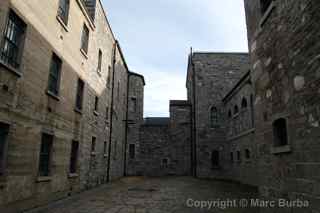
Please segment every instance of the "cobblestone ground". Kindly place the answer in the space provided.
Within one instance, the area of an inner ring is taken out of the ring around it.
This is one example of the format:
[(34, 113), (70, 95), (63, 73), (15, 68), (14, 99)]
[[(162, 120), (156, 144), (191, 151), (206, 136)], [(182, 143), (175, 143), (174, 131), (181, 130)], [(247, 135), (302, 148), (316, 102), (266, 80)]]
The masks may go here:
[(210, 180), (195, 179), (191, 177), (175, 177), (153, 178), (132, 177), (128, 178), (124, 178), (120, 180), (90, 191), (84, 192), (69, 199), (63, 200), (53, 203), (43, 209), (32, 212), (47, 213), (187, 213), (208, 212), (221, 213), (219, 212), (236, 213), (257, 213), (258, 209), (234, 208), (223, 209), (215, 208), (205, 210), (200, 208), (192, 208), (188, 207), (187, 203), (194, 204), (191, 200), (220, 200), (248, 198), (256, 197), (255, 189), (250, 187), (237, 184)]

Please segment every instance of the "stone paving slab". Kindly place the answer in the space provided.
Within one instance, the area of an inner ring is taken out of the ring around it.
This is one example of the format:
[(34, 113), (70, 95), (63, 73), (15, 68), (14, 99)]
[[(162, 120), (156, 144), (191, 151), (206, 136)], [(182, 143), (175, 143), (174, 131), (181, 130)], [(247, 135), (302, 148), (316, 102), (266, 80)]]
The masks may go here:
[(225, 209), (213, 208), (211, 210), (187, 206), (187, 200), (218, 200), (250, 198), (257, 196), (256, 189), (251, 187), (238, 184), (219, 181), (197, 179), (190, 177), (169, 177), (155, 178), (133, 177), (128, 177), (112, 183), (90, 191), (84, 192), (69, 199), (60, 200), (40, 209), (34, 210), (31, 213), (184, 213), (209, 212), (218, 213), (222, 212), (233, 213), (256, 213), (260, 210), (251, 208), (229, 208)]

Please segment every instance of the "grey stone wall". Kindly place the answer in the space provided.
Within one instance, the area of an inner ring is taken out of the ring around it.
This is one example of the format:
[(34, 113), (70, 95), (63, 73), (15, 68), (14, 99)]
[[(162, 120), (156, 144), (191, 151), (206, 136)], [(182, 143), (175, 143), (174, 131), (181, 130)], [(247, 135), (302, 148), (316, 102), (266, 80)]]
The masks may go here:
[[(129, 75), (129, 84), (128, 107), (129, 116), (128, 117), (128, 127), (127, 146), (126, 161), (127, 165), (126, 170), (126, 175), (136, 175), (138, 170), (142, 171), (140, 159), (141, 148), (140, 147), (140, 139), (139, 135), (140, 127), (144, 122), (143, 117), (144, 95), (144, 86), (145, 84), (143, 76), (131, 72)], [(134, 145), (135, 152), (133, 158), (130, 157), (129, 149), (130, 145)]]
[[(319, 121), (320, 117), (319, 102), (320, 85), (319, 64), (319, 16), (320, 2), (311, 0), (300, 0), (274, 1), (266, 13), (261, 15), (259, 1), (251, 0), (245, 0), (250, 54), (251, 54), (252, 76), (255, 94), (255, 142), (257, 146), (259, 161), (258, 169), (260, 192), (264, 198), (282, 198), (307, 200), (311, 202), (311, 208), (300, 212), (317, 212), (320, 210), (319, 203), (319, 173), (320, 169), (319, 148)], [(286, 120), (288, 145), (284, 146), (276, 146), (273, 127), (273, 122), (280, 117)], [(279, 210), (276, 212), (289, 212), (289, 210)], [(299, 212), (297, 208), (291, 212)], [(265, 208), (266, 213), (271, 211)]]
[[(226, 178), (227, 169), (223, 165), (229, 165), (229, 153), (228, 146), (225, 142), (226, 138), (226, 116), (226, 112), (222, 100), (225, 96), (247, 71), (249, 67), (248, 54), (242, 53), (192, 53), (189, 57), (189, 61), (187, 81), (188, 98), (192, 105), (193, 114), (192, 116), (194, 129), (193, 130), (194, 145), (193, 162), (197, 169), (196, 174), (199, 177), (205, 177)], [(210, 113), (213, 106), (217, 108), (218, 123), (214, 126), (211, 125)], [(220, 164), (219, 168), (212, 168), (212, 151), (218, 151)]]

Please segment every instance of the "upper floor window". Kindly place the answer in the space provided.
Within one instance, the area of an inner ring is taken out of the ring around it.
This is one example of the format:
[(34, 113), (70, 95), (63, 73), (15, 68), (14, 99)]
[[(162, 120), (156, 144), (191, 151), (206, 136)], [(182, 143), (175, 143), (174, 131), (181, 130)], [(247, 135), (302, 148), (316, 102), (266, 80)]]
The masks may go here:
[(42, 137), (40, 152), (39, 163), (39, 176), (49, 176), (50, 174), (50, 167), (52, 151), (53, 141), (54, 136), (53, 135), (43, 134)]
[(246, 109), (248, 105), (246, 98), (243, 98), (241, 103), (241, 107), (242, 109)]
[(238, 114), (239, 113), (239, 109), (238, 105), (235, 105), (234, 108), (234, 115)]
[(68, 22), (69, 8), (69, 4), (70, 4), (69, 0), (59, 0), (58, 16), (61, 18), (65, 25), (66, 23), (66, 26)]
[(134, 97), (131, 98), (132, 106), (132, 112), (136, 112), (137, 108), (137, 99)]
[(218, 122), (219, 122), (218, 119), (219, 119), (218, 116), (218, 110), (217, 108), (213, 106), (212, 108), (211, 106), (210, 115), (211, 128), (217, 127), (219, 125)]
[(84, 24), (83, 27), (81, 41), (81, 48), (86, 54), (88, 53), (89, 37), (89, 31), (88, 27)]
[(96, 96), (95, 98), (94, 109), (95, 112), (98, 112), (99, 100), (100, 99)]
[(267, 11), (273, 0), (260, 0), (261, 9), (261, 13), (264, 14), (265, 14), (266, 10)]
[(1, 47), (1, 53), (0, 57), (3, 62), (7, 64), (16, 69), (20, 68), (20, 63), (22, 52), (25, 35), (26, 28), (26, 24), (12, 11), (10, 11), (4, 35), (3, 41)]
[(287, 128), (287, 124), (286, 119), (282, 118), (276, 120), (273, 122), (273, 126), (274, 144), (276, 146), (281, 146), (288, 145), (288, 139)]
[(228, 118), (231, 118), (232, 116), (232, 111), (230, 109), (228, 112)]
[(54, 95), (58, 96), (59, 95), (60, 79), (62, 63), (61, 59), (55, 54), (53, 54), (51, 62), (51, 65), (49, 73), (48, 87), (48, 91)]
[(77, 109), (81, 111), (82, 109), (83, 101), (84, 85), (84, 81), (83, 81), (80, 79), (78, 79), (77, 91), (76, 98), (76, 109)]
[(9, 126), (8, 124), (0, 123), (0, 176), (4, 174), (5, 170), (6, 153), (7, 145), (7, 139), (9, 131)]
[(102, 52), (103, 51), (99, 50), (98, 59), (98, 66), (97, 71), (100, 72), (101, 72), (102, 68)]

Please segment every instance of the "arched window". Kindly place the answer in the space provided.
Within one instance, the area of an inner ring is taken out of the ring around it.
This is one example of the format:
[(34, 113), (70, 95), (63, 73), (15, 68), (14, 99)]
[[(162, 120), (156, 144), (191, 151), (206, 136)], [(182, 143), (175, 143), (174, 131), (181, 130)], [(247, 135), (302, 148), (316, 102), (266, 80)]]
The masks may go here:
[(235, 105), (234, 108), (234, 114), (238, 114), (239, 113), (239, 109), (237, 105)]
[(248, 105), (246, 98), (243, 98), (242, 100), (241, 107), (242, 109), (246, 109)]
[(282, 118), (278, 119), (273, 122), (273, 128), (274, 142), (275, 146), (283, 146), (288, 145), (288, 141), (287, 128), (286, 119)]
[(219, 125), (218, 122), (218, 112), (217, 108), (213, 106), (210, 111), (210, 117), (211, 127), (213, 128), (218, 126)]
[(213, 152), (212, 150), (211, 157), (211, 164), (213, 169), (214, 169), (218, 168), (220, 164), (219, 159), (220, 161), (219, 155), (219, 151), (215, 150)]

